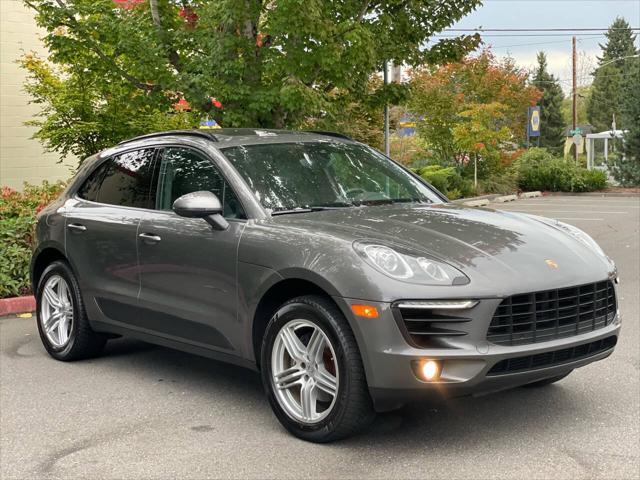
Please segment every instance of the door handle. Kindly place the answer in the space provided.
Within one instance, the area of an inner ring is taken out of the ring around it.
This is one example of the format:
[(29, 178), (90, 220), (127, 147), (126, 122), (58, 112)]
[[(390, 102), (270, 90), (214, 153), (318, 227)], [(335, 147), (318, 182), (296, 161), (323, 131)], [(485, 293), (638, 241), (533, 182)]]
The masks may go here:
[(87, 230), (86, 226), (76, 223), (72, 223), (67, 225), (67, 228), (71, 230), (79, 232), (83, 232)]
[(161, 237), (157, 235), (149, 233), (142, 233), (138, 235), (145, 243), (152, 244), (157, 243), (161, 241)]

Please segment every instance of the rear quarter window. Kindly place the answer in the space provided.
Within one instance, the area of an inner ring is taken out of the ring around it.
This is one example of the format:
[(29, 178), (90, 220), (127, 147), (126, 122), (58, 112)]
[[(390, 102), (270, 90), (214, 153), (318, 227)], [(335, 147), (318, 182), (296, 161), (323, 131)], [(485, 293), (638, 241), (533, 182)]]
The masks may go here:
[(153, 170), (155, 166), (155, 149), (145, 149), (125, 153), (109, 159), (97, 168), (90, 175), (78, 191), (78, 197), (88, 200), (111, 205), (150, 209), (154, 208), (152, 187), (154, 186), (153, 175)]
[(108, 161), (93, 170), (93, 171), (81, 186), (77, 193), (78, 196), (83, 199), (96, 202), (98, 201), (98, 194), (104, 173), (108, 166)]

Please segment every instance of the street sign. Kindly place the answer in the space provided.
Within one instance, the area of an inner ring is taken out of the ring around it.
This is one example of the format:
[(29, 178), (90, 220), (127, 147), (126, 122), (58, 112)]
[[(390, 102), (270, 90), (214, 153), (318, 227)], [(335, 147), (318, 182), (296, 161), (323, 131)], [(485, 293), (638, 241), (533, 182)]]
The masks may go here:
[(582, 135), (583, 133), (582, 129), (578, 127), (576, 129), (572, 129), (571, 128), (570, 133), (573, 137), (573, 135)]
[(528, 109), (528, 133), (527, 131), (529, 137), (540, 137), (540, 122), (541, 124), (540, 115), (540, 106), (530, 107)]

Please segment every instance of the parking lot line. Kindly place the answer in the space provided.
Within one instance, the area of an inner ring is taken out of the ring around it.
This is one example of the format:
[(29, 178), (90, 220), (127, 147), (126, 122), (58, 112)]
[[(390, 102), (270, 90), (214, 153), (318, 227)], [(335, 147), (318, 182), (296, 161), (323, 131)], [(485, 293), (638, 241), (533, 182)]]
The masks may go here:
[[(549, 206), (557, 203), (564, 207), (601, 207), (603, 203), (569, 203), (561, 202), (529, 203), (524, 203), (523, 201), (522, 206)], [(634, 202), (616, 203), (606, 202), (606, 204), (614, 207), (618, 207), (633, 208), (640, 209), (640, 202)]]
[(571, 220), (590, 221), (604, 221), (604, 219), (602, 218), (586, 218), (568, 217), (553, 217), (557, 220)]
[[(620, 211), (593, 211), (589, 210), (586, 212), (583, 210), (544, 210), (545, 213), (577, 213), (610, 214), (627, 214), (630, 212)], [(514, 209), (507, 209), (501, 208), (501, 210), (510, 211), (519, 211), (515, 209), (520, 207), (514, 207)], [(542, 209), (537, 209), (535, 210), (539, 211)]]

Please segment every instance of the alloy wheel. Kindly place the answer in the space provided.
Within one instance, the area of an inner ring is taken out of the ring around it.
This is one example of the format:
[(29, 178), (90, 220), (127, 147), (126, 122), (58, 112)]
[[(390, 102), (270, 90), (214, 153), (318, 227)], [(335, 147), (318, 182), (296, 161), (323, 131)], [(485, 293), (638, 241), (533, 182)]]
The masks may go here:
[(313, 424), (323, 420), (331, 411), (336, 402), (339, 384), (339, 371), (334, 349), (327, 335), (316, 325), (308, 320), (298, 319), (290, 321), (282, 327), (275, 339), (272, 351), (271, 362), (272, 381), (276, 398), (281, 406), (290, 417), (302, 423)]
[(73, 323), (73, 303), (69, 286), (65, 279), (59, 275), (52, 275), (44, 284), (41, 298), (40, 311), (40, 319), (42, 327), (47, 339), (54, 347), (59, 348), (65, 347), (70, 340)]

